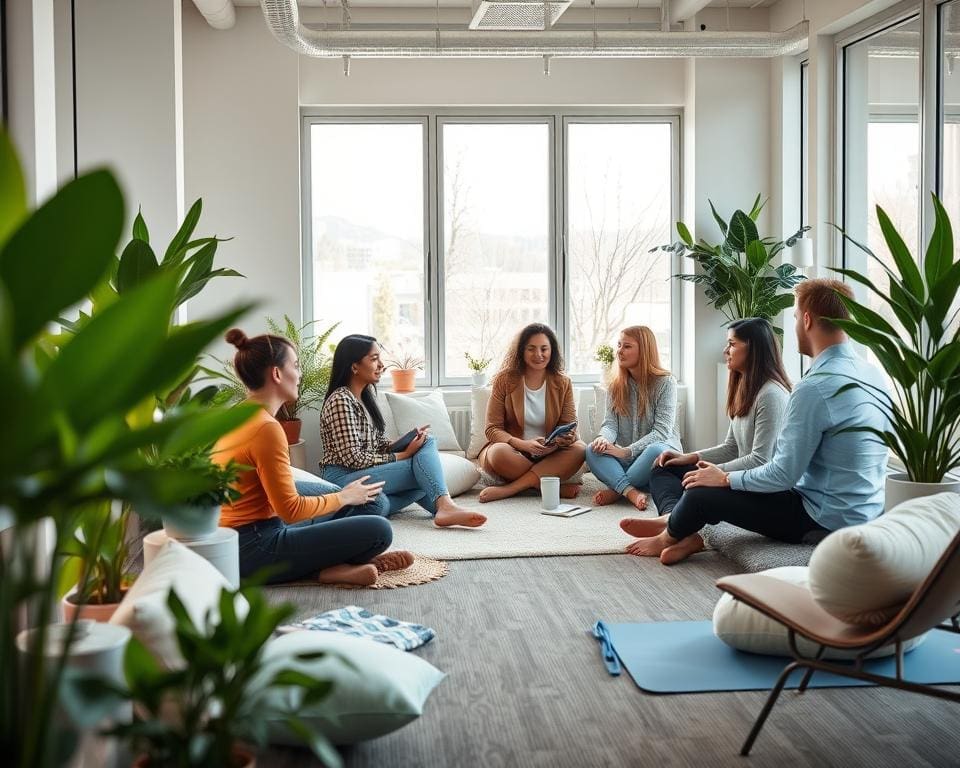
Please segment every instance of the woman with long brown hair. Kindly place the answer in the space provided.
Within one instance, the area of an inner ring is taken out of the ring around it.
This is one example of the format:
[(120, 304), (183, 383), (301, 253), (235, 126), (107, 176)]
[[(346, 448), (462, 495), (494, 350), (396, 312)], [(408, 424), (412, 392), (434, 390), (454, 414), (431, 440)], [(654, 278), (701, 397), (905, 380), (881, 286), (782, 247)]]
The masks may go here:
[(492, 383), (492, 392), (487, 411), (485, 432), (488, 442), (479, 454), (480, 463), (486, 470), (507, 480), (507, 485), (484, 488), (479, 497), (482, 503), (509, 497), (529, 488), (538, 488), (542, 477), (560, 477), (562, 497), (574, 498), (579, 490), (579, 484), (563, 483), (575, 474), (583, 463), (585, 445), (578, 440), (576, 430), (572, 429), (548, 444), (545, 439), (557, 426), (575, 423), (576, 418), (572, 382), (563, 372), (563, 362), (555, 333), (546, 324), (534, 323), (527, 326), (518, 334)]
[[(698, 478), (699, 474), (714, 470), (714, 466), (724, 472), (750, 469), (764, 465), (772, 459), (785, 412), (791, 386), (783, 365), (778, 341), (771, 323), (763, 318), (748, 318), (733, 322), (728, 327), (728, 339), (723, 353), (729, 371), (726, 410), (730, 423), (725, 442), (713, 447), (683, 454), (670, 450), (665, 451), (658, 457), (650, 479), (651, 492), (661, 518), (666, 519), (682, 498), (686, 486)], [(621, 527), (630, 535), (645, 536), (645, 528), (629, 518), (621, 522)], [(674, 561), (669, 548), (662, 553), (661, 560), (667, 564)], [(697, 535), (698, 544), (692, 551), (687, 541), (686, 554), (703, 546), (702, 539)], [(630, 544), (626, 551), (633, 553)]]
[(661, 366), (655, 335), (647, 326), (632, 326), (621, 330), (617, 346), (617, 369), (608, 387), (606, 414), (597, 438), (586, 449), (586, 461), (593, 474), (608, 487), (595, 495), (593, 501), (596, 505), (610, 504), (624, 496), (640, 511), (646, 507), (647, 496), (643, 492), (648, 486), (654, 461), (664, 450), (681, 450), (680, 438), (676, 430), (677, 382), (670, 372)]

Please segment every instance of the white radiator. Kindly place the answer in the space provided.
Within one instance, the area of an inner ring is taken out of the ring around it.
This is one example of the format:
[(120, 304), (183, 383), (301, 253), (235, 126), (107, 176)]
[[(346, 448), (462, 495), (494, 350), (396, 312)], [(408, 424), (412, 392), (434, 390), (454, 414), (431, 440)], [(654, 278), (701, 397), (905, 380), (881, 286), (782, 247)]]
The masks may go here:
[(448, 408), (451, 424), (461, 449), (465, 451), (469, 445), (471, 432), (471, 410), (469, 406), (456, 406)]

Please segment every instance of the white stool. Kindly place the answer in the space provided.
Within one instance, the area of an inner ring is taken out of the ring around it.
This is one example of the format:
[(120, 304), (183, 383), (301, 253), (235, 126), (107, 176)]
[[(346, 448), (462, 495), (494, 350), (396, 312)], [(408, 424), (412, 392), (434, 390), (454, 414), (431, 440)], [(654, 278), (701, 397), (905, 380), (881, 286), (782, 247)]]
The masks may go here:
[[(238, 534), (235, 529), (220, 527), (213, 533), (201, 539), (179, 539), (180, 543), (208, 561), (223, 574), (233, 589), (238, 588), (240, 584)], [(149, 534), (143, 539), (144, 562), (145, 566), (150, 563), (160, 549), (170, 538), (162, 528)]]

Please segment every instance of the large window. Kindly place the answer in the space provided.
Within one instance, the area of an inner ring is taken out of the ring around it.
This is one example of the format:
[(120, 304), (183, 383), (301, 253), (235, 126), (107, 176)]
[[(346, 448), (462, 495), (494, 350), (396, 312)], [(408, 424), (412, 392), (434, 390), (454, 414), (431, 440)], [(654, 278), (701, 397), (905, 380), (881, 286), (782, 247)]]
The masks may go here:
[(357, 117), (328, 114), (303, 117), (304, 156), (310, 172), (304, 190), (305, 316), (326, 323), (341, 322), (332, 340), (356, 332), (374, 334), (390, 352), (424, 358), (423, 385), (467, 383), (466, 353), (500, 362), (513, 336), (525, 323), (549, 322), (558, 332), (570, 374), (582, 380), (596, 379), (600, 366), (593, 359), (597, 344), (615, 343), (618, 330), (632, 324), (648, 324), (656, 334), (665, 366), (680, 359), (675, 327), (677, 286), (670, 276), (679, 270), (672, 254), (650, 250), (669, 241), (678, 206), (678, 117), (618, 116), (606, 118), (568, 114), (400, 114)]
[(809, 200), (810, 194), (809, 183), (809, 134), (810, 98), (809, 61), (802, 61), (800, 67), (800, 202), (800, 226), (810, 225), (809, 218)]
[[(955, 241), (960, 240), (960, 0), (953, 0), (939, 7), (938, 37), (940, 66), (939, 71), (940, 93), (938, 103), (941, 123), (939, 141), (941, 151), (938, 168), (942, 201), (953, 224)], [(951, 329), (955, 331), (960, 324), (960, 314), (952, 314), (953, 320)], [(956, 313), (960, 308), (953, 308)]]
[[(920, 68), (921, 24), (918, 16), (913, 16), (866, 38), (844, 47), (844, 200), (843, 223), (845, 230), (856, 240), (866, 244), (886, 265), (894, 264), (878, 224), (876, 206), (882, 207), (913, 253), (919, 253), (920, 240)], [(867, 274), (877, 286), (886, 286), (883, 267), (848, 243), (844, 246), (844, 265)], [(896, 325), (897, 321), (884, 301), (872, 294), (867, 295), (856, 285), (862, 299)]]

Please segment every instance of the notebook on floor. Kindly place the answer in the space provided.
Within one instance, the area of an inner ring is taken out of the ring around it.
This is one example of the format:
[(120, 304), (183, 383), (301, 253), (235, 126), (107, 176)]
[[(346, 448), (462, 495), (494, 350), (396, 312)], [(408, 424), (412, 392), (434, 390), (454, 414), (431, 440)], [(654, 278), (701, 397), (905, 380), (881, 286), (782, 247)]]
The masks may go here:
[(569, 504), (560, 504), (555, 508), (550, 510), (542, 509), (540, 514), (569, 518), (591, 511), (592, 507), (583, 505)]

